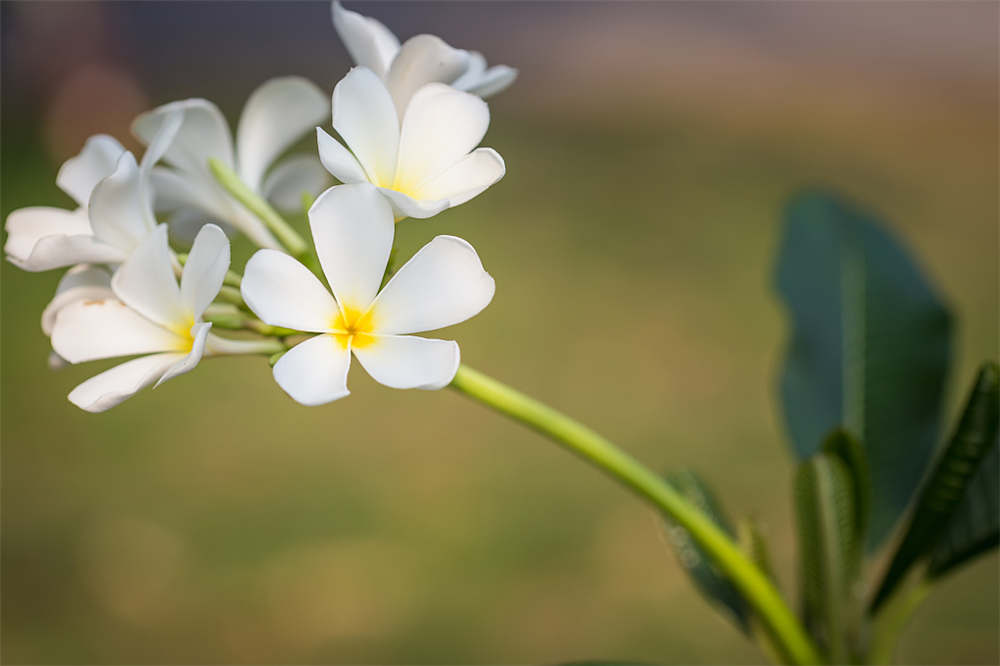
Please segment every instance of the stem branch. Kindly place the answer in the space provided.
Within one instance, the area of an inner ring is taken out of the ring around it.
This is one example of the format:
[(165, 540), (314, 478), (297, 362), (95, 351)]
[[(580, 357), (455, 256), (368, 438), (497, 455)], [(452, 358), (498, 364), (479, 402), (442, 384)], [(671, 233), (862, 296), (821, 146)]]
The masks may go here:
[(710, 554), (722, 571), (726, 573), (749, 601), (782, 648), (790, 662), (798, 664), (813, 664), (821, 662), (817, 650), (799, 622), (768, 578), (721, 529), (656, 474), (602, 436), (571, 418), (524, 394), (462, 364), (451, 384), (453, 388), (522, 423), (551, 438), (594, 465), (648, 501), (690, 532), (694, 540)]

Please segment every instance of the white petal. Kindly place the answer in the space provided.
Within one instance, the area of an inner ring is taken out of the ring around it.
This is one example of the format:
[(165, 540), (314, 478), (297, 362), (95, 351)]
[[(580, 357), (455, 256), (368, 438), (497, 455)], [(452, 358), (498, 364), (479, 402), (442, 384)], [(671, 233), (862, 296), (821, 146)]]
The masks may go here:
[(321, 334), (298, 344), (282, 356), (274, 366), (273, 373), (275, 380), (286, 393), (299, 403), (309, 406), (323, 404), (346, 396), (350, 393), (346, 384), (347, 376), (350, 364), (350, 352), (346, 345), (342, 345), (333, 335)]
[(133, 134), (145, 144), (150, 145), (163, 124), (167, 122), (176, 110), (183, 110), (184, 120), (176, 136), (164, 156), (164, 160), (180, 169), (200, 175), (205, 178), (212, 178), (207, 164), (210, 158), (216, 158), (230, 168), (234, 168), (234, 157), (230, 132), (224, 117), (214, 104), (204, 99), (189, 99), (163, 105), (136, 118), (132, 126)]
[(329, 102), (327, 97), (316, 85), (301, 77), (291, 76), (267, 80), (251, 94), (242, 112), (237, 131), (237, 157), (240, 175), (245, 184), (254, 191), (259, 191), (265, 173), (277, 157), (314, 126), (325, 118), (329, 112)]
[(403, 120), (399, 143), (399, 156), (393, 188), (402, 191), (414, 191), (426, 180), (440, 174), (474, 149), (482, 139), (489, 125), (489, 111), (486, 103), (477, 97), (436, 82), (423, 87), (413, 95)]
[(90, 224), (97, 239), (126, 253), (130, 253), (155, 225), (155, 219), (145, 191), (140, 171), (131, 153), (124, 152), (114, 172), (96, 186), (90, 200), (89, 209)]
[(80, 205), (85, 207), (96, 184), (113, 172), (118, 161), (125, 149), (117, 140), (110, 136), (100, 134), (88, 138), (80, 153), (64, 162), (57, 175), (56, 184)]
[(468, 65), (464, 73), (449, 84), (459, 90), (467, 91), (476, 84), (486, 71), (487, 67), (486, 60), (482, 53), (475, 51), (468, 51)]
[[(199, 209), (184, 207), (176, 210), (170, 214), (166, 221), (168, 228), (168, 236), (171, 247), (191, 249), (194, 240), (201, 228), (210, 222), (209, 216)], [(212, 223), (220, 227), (226, 234), (230, 238), (239, 233), (233, 226), (221, 220), (216, 220)]]
[(368, 182), (368, 177), (360, 163), (349, 150), (319, 127), (317, 127), (317, 141), (320, 160), (327, 171), (343, 183), (353, 183)]
[(52, 347), (61, 356), (72, 363), (76, 363), (104, 358), (146, 353), (187, 351), (190, 341), (148, 320), (116, 299), (106, 299), (101, 301), (80, 301), (67, 305), (57, 315), (51, 338)]
[(424, 199), (447, 199), (450, 206), (455, 206), (463, 203), (476, 196), (503, 177), (505, 170), (504, 160), (491, 148), (478, 148), (442, 173), (423, 183), (418, 190)]
[(355, 67), (335, 87), (332, 99), (332, 124), (365, 170), (370, 181), (377, 184), (387, 185), (391, 183), (395, 172), (397, 152), (399, 146), (400, 126), (391, 96), (382, 81), (369, 68)]
[(393, 242), (394, 222), (392, 209), (375, 187), (365, 183), (332, 187), (319, 197), (310, 209), (308, 215), (316, 249), (322, 268), (335, 297), (342, 307), (365, 310), (375, 297), (384, 275)]
[(101, 300), (115, 298), (110, 286), (111, 274), (102, 268), (84, 264), (72, 268), (62, 277), (57, 287), (56, 294), (43, 311), (41, 319), (41, 327), (46, 336), (51, 335), (58, 312), (73, 302), (91, 300)]
[(416, 253), (390, 280), (378, 296), (373, 306), (375, 330), (376, 334), (404, 334), (431, 330), (459, 323), (477, 314), (491, 301), (495, 290), (494, 280), (483, 268), (480, 260), (472, 246), (462, 239), (451, 236), (438, 236)]
[(140, 163), (140, 170), (147, 175), (156, 163), (162, 159), (176, 138), (184, 121), (185, 113), (182, 108), (172, 108), (162, 115), (158, 128), (149, 143)]
[(464, 86), (455, 85), (460, 89), (465, 90), (482, 98), (486, 98), (498, 93), (510, 86), (518, 76), (518, 70), (505, 65), (499, 65), (490, 68), (479, 77), (470, 81)]
[(196, 237), (183, 269), (180, 284), (180, 298), (186, 309), (193, 314), (195, 320), (199, 320), (206, 307), (211, 303), (219, 292), (230, 264), (230, 243), (222, 229), (215, 224), (205, 224)]
[(23, 262), (12, 256), (7, 257), (13, 264), (26, 271), (42, 271), (74, 265), (80, 263), (118, 263), (124, 260), (126, 255), (117, 248), (100, 242), (91, 235), (54, 235), (41, 238), (34, 246), (29, 256)]
[(436, 36), (423, 34), (411, 38), (404, 43), (392, 63), (385, 77), (386, 85), (392, 95), (399, 117), (403, 116), (409, 102), (415, 92), (424, 85), (434, 82), (450, 84), (462, 75), (469, 67), (469, 53), (452, 47)]
[(182, 207), (195, 207), (207, 212), (213, 211), (217, 214), (228, 212), (228, 203), (220, 191), (210, 188), (206, 182), (190, 175), (167, 167), (158, 166), (152, 169), (149, 176), (154, 195), (154, 210), (158, 213), (174, 211)]
[(152, 321), (167, 327), (176, 327), (186, 323), (189, 327), (193, 314), (182, 301), (179, 288), (174, 273), (167, 237), (167, 225), (161, 224), (146, 237), (116, 272), (111, 281), (113, 292), (127, 305)]
[(394, 217), (398, 221), (408, 217), (419, 219), (425, 219), (437, 214), (449, 207), (449, 200), (419, 200), (401, 192), (387, 188), (379, 187), (379, 191), (389, 202), (393, 209)]
[(306, 267), (288, 255), (275, 250), (260, 250), (253, 255), (246, 265), (241, 286), (242, 297), (253, 312), (265, 323), (304, 331), (317, 332), (329, 331), (339, 312), (337, 305), (330, 293)]
[(172, 378), (190, 371), (198, 364), (204, 354), (207, 340), (212, 324), (202, 322), (194, 325), (190, 331), (192, 339), (190, 352), (170, 366), (155, 384), (154, 388)]
[(92, 231), (85, 210), (70, 211), (56, 207), (35, 206), (15, 210), (8, 215), (5, 227), (8, 235), (4, 248), (5, 253), (21, 260), (27, 259), (36, 243), (43, 237), (55, 235), (91, 235)]
[(287, 212), (302, 212), (302, 194), (307, 193), (314, 197), (331, 185), (331, 179), (318, 158), (312, 155), (299, 155), (281, 161), (271, 170), (263, 184), (261, 194), (280, 210)]
[(121, 403), (142, 389), (156, 382), (168, 368), (185, 356), (182, 354), (169, 353), (150, 355), (121, 364), (86, 381), (75, 388), (68, 396), (70, 402), (89, 412), (102, 412)]
[(401, 46), (395, 35), (379, 21), (345, 9), (335, 0), (332, 5), (332, 19), (335, 28), (349, 54), (356, 64), (368, 67), (381, 77), (385, 76), (393, 59)]
[(361, 348), (354, 348), (353, 352), (367, 372), (378, 382), (391, 388), (406, 389), (416, 388), (429, 389), (439, 389), (449, 384), (454, 377), (460, 362), (459, 348), (457, 342), (409, 336), (374, 336), (374, 342)]
[[(6, 221), (7, 240), (4, 246), (4, 252), (12, 263), (26, 270), (39, 271), (89, 261), (86, 257), (74, 260), (76, 256), (95, 244), (86, 210), (80, 209), (73, 211), (49, 207), (29, 207), (12, 211)], [(52, 239), (38, 249), (39, 242), (47, 238), (61, 238), (53, 243)], [(97, 244), (102, 258), (95, 262), (106, 261), (102, 245)], [(111, 248), (112, 252), (120, 261), (121, 257)], [(67, 241), (67, 237), (73, 237), (73, 241)]]
[[(192, 222), (202, 223), (213, 221), (224, 227), (228, 225), (240, 230), (259, 246), (277, 249), (280, 245), (262, 221), (235, 201), (213, 180), (205, 180), (194, 174), (159, 167), (152, 170), (151, 177), (156, 195), (156, 205), (158, 211), (179, 211), (185, 208), (201, 211), (200, 220), (190, 219), (193, 214), (189, 212), (176, 221), (182, 220), (190, 226)], [(188, 239), (189, 243), (193, 237), (193, 232)], [(200, 229), (200, 224), (193, 229)]]

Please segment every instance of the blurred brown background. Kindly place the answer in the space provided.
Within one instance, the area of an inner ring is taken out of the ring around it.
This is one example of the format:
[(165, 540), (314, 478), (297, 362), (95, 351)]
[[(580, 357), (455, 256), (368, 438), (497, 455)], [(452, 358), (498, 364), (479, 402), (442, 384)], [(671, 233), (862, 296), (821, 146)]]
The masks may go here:
[[(770, 283), (782, 202), (800, 185), (830, 185), (883, 215), (914, 252), (960, 318), (949, 415), (978, 361), (997, 356), (998, 214), (998, 4), (993, 2), (507, 3), (347, 3), (380, 19), (402, 37), (428, 31), (522, 70), (517, 84), (491, 101), (493, 124), (486, 141), (506, 158), (509, 174), (486, 194), (427, 223), (399, 226), (405, 247), (415, 248), (437, 233), (455, 233), (474, 243), (498, 284), (496, 301), (480, 316), (450, 331), (461, 342), (465, 361), (583, 419), (658, 469), (691, 465), (716, 485), (731, 516), (753, 515), (764, 524), (787, 595), (795, 596), (789, 462), (773, 389), (786, 327)], [(667, 549), (656, 517), (635, 499), (552, 444), (451, 392), (398, 392), (378, 386), (355, 368), (349, 399), (320, 408), (298, 407), (279, 390), (262, 360), (216, 359), (101, 416), (83, 413), (64, 400), (70, 389), (111, 362), (50, 372), (38, 319), (59, 274), (26, 275), (5, 263), (2, 270), (3, 663), (529, 663), (608, 658), (668, 663), (759, 663), (763, 657), (698, 597)], [(32, 204), (70, 205), (53, 184), (58, 165), (96, 131), (126, 140), (135, 113), (175, 98), (208, 96), (234, 119), (250, 91), (271, 75), (303, 74), (330, 91), (350, 63), (329, 22), (328, 3), (2, 3), (2, 212)], [(901, 649), (903, 662), (935, 664), (998, 662), (997, 558), (994, 554), (946, 581), (916, 616)]]

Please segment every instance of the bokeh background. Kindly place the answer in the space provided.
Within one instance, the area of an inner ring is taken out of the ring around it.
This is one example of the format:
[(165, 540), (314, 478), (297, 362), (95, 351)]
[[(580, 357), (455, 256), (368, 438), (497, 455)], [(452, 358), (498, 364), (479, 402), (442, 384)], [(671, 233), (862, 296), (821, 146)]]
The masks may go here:
[[(485, 142), (505, 156), (509, 174), (484, 195), (432, 221), (399, 226), (405, 247), (414, 248), (436, 233), (457, 233), (474, 243), (498, 283), (496, 300), (482, 315), (454, 329), (466, 361), (584, 419), (658, 469), (692, 465), (716, 486), (731, 517), (751, 515), (764, 525), (786, 593), (795, 596), (789, 457), (775, 397), (776, 375), (786, 328), (770, 281), (782, 203), (800, 185), (831, 185), (884, 217), (915, 254), (960, 317), (948, 421), (977, 361), (997, 355), (998, 215), (997, 2), (513, 3), (347, 3), (382, 20), (403, 37), (428, 31), (522, 70), (517, 85), (492, 100), (492, 127)], [(4, 263), (2, 270), (2, 660), (6, 663), (530, 663), (606, 658), (668, 663), (758, 663), (763, 657), (696, 594), (668, 550), (658, 520), (644, 505), (551, 443), (452, 392), (394, 392), (353, 371), (350, 399), (317, 409), (297, 406), (279, 390), (261, 359), (216, 359), (99, 417), (81, 412), (64, 399), (70, 388), (112, 362), (50, 372), (38, 318), (55, 287), (58, 273), (25, 274)], [(322, 3), (32, 3), (2, 2), (2, 213), (30, 204), (70, 205), (54, 185), (55, 170), (93, 133), (109, 132), (133, 147), (127, 125), (138, 112), (173, 99), (208, 96), (235, 119), (248, 93), (269, 76), (302, 73), (329, 91), (350, 65)], [(998, 663), (997, 559), (994, 554), (947, 580), (918, 613), (905, 636), (900, 657), (910, 663)]]

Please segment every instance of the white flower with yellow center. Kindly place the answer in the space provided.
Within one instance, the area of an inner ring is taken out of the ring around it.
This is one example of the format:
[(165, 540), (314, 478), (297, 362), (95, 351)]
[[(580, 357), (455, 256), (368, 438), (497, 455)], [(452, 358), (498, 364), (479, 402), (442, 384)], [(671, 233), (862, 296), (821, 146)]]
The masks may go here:
[(209, 160), (214, 159), (237, 173), (245, 185), (281, 210), (300, 210), (303, 192), (315, 194), (329, 186), (329, 178), (314, 155), (296, 155), (272, 164), (290, 147), (325, 117), (329, 111), (329, 99), (316, 85), (301, 77), (290, 76), (268, 80), (251, 94), (243, 109), (236, 132), (235, 147), (228, 123), (216, 105), (205, 99), (191, 99), (169, 103), (141, 115), (133, 122), (132, 131), (141, 142), (149, 143), (172, 113), (180, 112), (183, 120), (176, 138), (162, 157), (167, 165), (152, 169), (156, 211), (167, 215), (172, 232), (190, 240), (197, 228), (208, 219), (228, 224), (240, 230), (262, 247), (279, 248), (279, 244), (264, 223), (233, 198), (216, 180), (209, 168)]
[(132, 155), (110, 136), (97, 135), (88, 139), (80, 153), (63, 164), (57, 175), (57, 185), (74, 199), (79, 207), (73, 211), (53, 207), (37, 206), (14, 210), (6, 220), (7, 239), (4, 248), (7, 260), (27, 271), (42, 271), (84, 263), (115, 264), (122, 262), (155, 224), (151, 201), (149, 174), (152, 167), (173, 140), (180, 125), (181, 117), (175, 114), (164, 118), (139, 166)]
[(447, 208), (461, 204), (478, 195), (505, 175), (504, 160), (491, 148), (476, 148), (486, 133), (490, 117), (487, 105), (479, 98), (439, 83), (426, 84), (416, 92), (400, 120), (387, 87), (372, 71), (364, 67), (355, 67), (335, 87), (332, 104), (332, 124), (346, 144), (347, 148), (318, 127), (317, 134), (320, 159), (327, 170), (344, 183), (372, 183), (390, 201), (396, 221), (407, 217), (428, 218)]
[(192, 369), (204, 355), (261, 351), (248, 342), (226, 340), (210, 334), (211, 324), (201, 321), (204, 311), (218, 293), (230, 262), (229, 240), (218, 226), (208, 224), (200, 231), (183, 269), (179, 286), (174, 274), (165, 225), (159, 225), (146, 236), (111, 279), (112, 296), (95, 293), (93, 299), (76, 299), (58, 309), (52, 329), (52, 345), (57, 354), (71, 363), (138, 354), (146, 355), (119, 365), (80, 384), (69, 395), (69, 400), (86, 411), (100, 412), (118, 404), (146, 386), (160, 383)]
[(400, 111), (404, 110), (414, 92), (427, 83), (439, 82), (484, 98), (501, 91), (513, 83), (518, 70), (502, 65), (488, 68), (483, 54), (453, 48), (438, 37), (424, 34), (413, 37), (400, 46), (398, 38), (383, 24), (377, 20), (346, 9), (335, 0), (332, 4), (332, 17), (334, 26), (355, 64), (369, 68), (385, 82)]
[(319, 334), (293, 347), (276, 362), (273, 371), (277, 383), (295, 400), (308, 406), (326, 403), (348, 395), (347, 376), (352, 352), (373, 379), (389, 387), (435, 389), (448, 385), (456, 373), (460, 357), (457, 342), (408, 335), (460, 323), (482, 310), (494, 297), (494, 280), (483, 268), (477, 253), (466, 241), (450, 236), (438, 236), (420, 250), (379, 290), (393, 243), (394, 223), (391, 208), (370, 184), (336, 186), (323, 193), (308, 213), (319, 260), (333, 294), (305, 267), (283, 252), (259, 250), (247, 264), (242, 283), (243, 299), (265, 323)]

